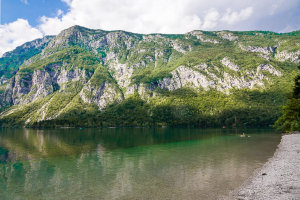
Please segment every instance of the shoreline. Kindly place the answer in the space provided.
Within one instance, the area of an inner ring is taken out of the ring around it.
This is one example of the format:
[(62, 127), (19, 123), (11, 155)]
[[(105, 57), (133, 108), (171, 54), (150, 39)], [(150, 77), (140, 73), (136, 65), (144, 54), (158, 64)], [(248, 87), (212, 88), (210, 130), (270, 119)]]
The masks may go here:
[(282, 136), (281, 141), (276, 150), (272, 158), (269, 159), (262, 167), (258, 169), (238, 188), (234, 190), (226, 197), (220, 199), (227, 200), (231, 199), (246, 200), (293, 200), (300, 199), (300, 132), (294, 132), (294, 133)]

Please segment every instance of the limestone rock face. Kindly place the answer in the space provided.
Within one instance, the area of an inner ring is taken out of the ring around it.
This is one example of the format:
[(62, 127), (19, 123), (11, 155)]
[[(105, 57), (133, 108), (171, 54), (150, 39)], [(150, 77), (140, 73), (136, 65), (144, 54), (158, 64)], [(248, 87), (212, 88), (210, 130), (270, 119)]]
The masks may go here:
[(221, 37), (222, 38), (226, 40), (233, 41), (237, 40), (238, 38), (238, 36), (235, 36), (231, 33), (224, 32), (220, 32), (219, 34)]
[(25, 100), (24, 102), (22, 97), (23, 97), (29, 93), (32, 86), (32, 74), (28, 74), (23, 76), (21, 76), (18, 74), (14, 77), (14, 81), (10, 82), (12, 83), (12, 101), (14, 105), (25, 103), (27, 103)]
[(165, 78), (159, 83), (159, 87), (163, 89), (167, 89), (171, 91), (174, 90), (184, 87), (202, 88), (206, 90), (209, 90), (210, 88), (215, 86), (215, 83), (207, 78), (206, 76), (201, 73), (197, 71), (195, 71), (184, 66), (180, 66), (175, 70), (171, 72), (172, 78)]
[(245, 51), (252, 52), (260, 53), (268, 55), (275, 52), (276, 48), (277, 47), (265, 47), (249, 46), (245, 46), (247, 47), (240, 45), (240, 48)]
[(266, 71), (275, 76), (282, 76), (282, 73), (274, 68), (272, 65), (261, 65), (257, 67), (257, 72), (249, 71), (245, 73), (245, 76), (240, 77), (228, 74), (229, 73), (224, 72), (222, 77), (219, 77), (212, 73), (207, 70), (208, 66), (205, 64), (203, 64), (197, 67), (202, 69), (205, 73), (201, 73), (194, 69), (198, 66), (196, 66), (193, 69), (183, 66), (178, 67), (177, 69), (171, 72), (172, 77), (165, 78), (158, 83), (158, 87), (172, 91), (184, 87), (191, 87), (191, 88), (208, 90), (212, 89), (216, 89), (220, 91), (225, 92), (229, 89), (236, 88), (240, 89), (247, 88), (261, 87), (264, 85), (263, 80), (268, 80), (267, 76), (263, 75), (262, 71)]
[(107, 34), (106, 37), (107, 45), (111, 47), (109, 48), (119, 48), (123, 46), (125, 46), (127, 50), (133, 48), (134, 44), (133, 39), (128, 35), (123, 32), (119, 31), (121, 32), (112, 32)]
[(277, 76), (282, 76), (282, 73), (274, 68), (271, 64), (263, 64), (257, 67), (257, 72), (258, 74), (260, 70), (268, 71), (270, 74)]
[(172, 44), (172, 47), (177, 51), (184, 54), (185, 53), (188, 51), (182, 46), (183, 45), (178, 42), (179, 41), (174, 41)]
[(58, 84), (63, 84), (71, 81), (83, 81), (81, 82), (86, 83), (88, 79), (92, 74), (91, 72), (90, 74), (83, 70), (77, 68), (77, 69), (72, 70), (68, 70), (64, 69), (60, 71), (58, 71), (55, 77), (57, 85)]
[(268, 46), (267, 47), (251, 46), (246, 46), (239, 44), (239, 47), (244, 51), (256, 53), (258, 53), (259, 56), (269, 61), (270, 61), (270, 60), (272, 56), (272, 54), (274, 54), (277, 48), (277, 46), (272, 47)]
[(202, 31), (193, 31), (191, 32), (190, 32), (186, 35), (189, 36), (194, 36), (199, 40), (202, 42), (204, 42), (216, 44), (220, 43), (218, 40), (209, 38), (208, 37), (204, 35)]
[(222, 59), (221, 62), (223, 65), (231, 69), (231, 70), (238, 71), (240, 70), (239, 66), (235, 64), (231, 61), (230, 60), (228, 57), (226, 57)]
[(299, 65), (300, 61), (300, 49), (299, 51), (293, 52), (284, 51), (280, 51), (276, 53), (275, 58), (280, 61), (288, 61), (296, 63), (298, 63)]
[(41, 70), (36, 70), (31, 73), (21, 74), (23, 73), (18, 73), (12, 78), (10, 82), (7, 86), (5, 91), (5, 95), (4, 102), (9, 103), (13, 105), (26, 104), (47, 96), (51, 94), (58, 89), (63, 89), (67, 86), (65, 84), (69, 82), (80, 81), (85, 83), (87, 78), (92, 75), (84, 71), (79, 69), (73, 70), (67, 70), (65, 69), (61, 70), (57, 70), (58, 65), (53, 65), (51, 70), (47, 69)]
[(31, 102), (34, 101), (39, 98), (44, 97), (52, 93), (53, 93), (54, 89), (52, 83), (53, 85), (52, 79), (48, 72), (47, 72), (44, 70), (36, 70), (38, 71), (34, 71), (32, 79), (32, 87), (33, 87), (31, 91), (33, 92), (33, 94), (30, 99), (27, 99)]
[(128, 67), (126, 64), (114, 63), (110, 65), (110, 69), (111, 67), (114, 71), (113, 76), (116, 80), (117, 81), (119, 86), (122, 88), (128, 87), (131, 82), (131, 77), (134, 71), (132, 67)]
[(115, 102), (119, 102), (123, 99), (122, 95), (116, 86), (112, 84), (107, 82), (103, 82), (100, 86), (93, 86), (89, 81), (86, 86), (85, 85), (80, 93), (80, 95), (81, 99), (86, 103), (93, 103), (97, 104), (97, 105), (100, 110), (106, 107), (106, 106)]

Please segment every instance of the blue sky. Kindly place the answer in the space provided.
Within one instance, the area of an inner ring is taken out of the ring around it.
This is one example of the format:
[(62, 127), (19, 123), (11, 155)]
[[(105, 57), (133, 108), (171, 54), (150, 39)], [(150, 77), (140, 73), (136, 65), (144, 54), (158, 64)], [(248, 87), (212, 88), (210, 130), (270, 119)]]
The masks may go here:
[(57, 10), (61, 10), (65, 12), (68, 10), (68, 5), (60, 0), (2, 0), (2, 24), (5, 24), (10, 23), (15, 21), (19, 18), (27, 19), (32, 26), (36, 26), (38, 25), (40, 21), (40, 17), (46, 15), (44, 16), (55, 17), (57, 14)]
[(61, 31), (73, 25), (79, 25), (94, 29), (115, 30), (123, 30), (141, 33), (185, 33), (194, 30), (265, 30), (279, 32), (288, 32), (300, 30), (300, 0), (1, 0), (2, 6), (0, 32), (0, 57), (4, 52), (9, 51), (25, 42), (48, 35), (56, 35)]

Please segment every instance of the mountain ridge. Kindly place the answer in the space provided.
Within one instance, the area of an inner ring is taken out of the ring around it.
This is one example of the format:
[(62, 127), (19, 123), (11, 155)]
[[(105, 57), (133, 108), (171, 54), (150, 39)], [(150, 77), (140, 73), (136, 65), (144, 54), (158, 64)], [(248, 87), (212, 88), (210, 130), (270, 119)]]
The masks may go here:
[[(198, 126), (202, 124), (193, 120), (184, 115), (195, 115), (197, 119), (214, 117), (219, 112), (215, 109), (220, 109), (222, 113), (235, 107), (225, 103), (223, 109), (216, 101), (204, 102), (200, 95), (209, 96), (215, 93), (218, 100), (224, 99), (228, 102), (241, 104), (237, 108), (250, 109), (252, 107), (233, 99), (232, 95), (246, 91), (268, 93), (274, 89), (278, 92), (268, 97), (279, 102), (271, 104), (275, 113), (267, 123), (272, 124), (275, 117), (279, 115), (280, 111), (277, 107), (283, 105), (285, 94), (292, 88), (290, 83), (297, 71), (297, 66), (300, 62), (300, 31), (281, 34), (272, 32), (256, 31), (243, 32), (229, 31), (194, 31), (184, 34), (137, 34), (124, 31), (108, 31), (88, 29), (80, 26), (74, 26), (63, 31), (56, 36), (51, 36), (33, 53), (26, 55), (24, 61), (15, 65), (12, 72), (1, 74), (0, 105), (3, 111), (0, 115), (0, 122), (2, 126), (16, 125), (25, 126), (33, 126), (48, 123), (55, 125), (58, 119), (76, 125), (72, 121), (78, 117), (74, 113), (85, 113), (84, 119), (88, 126), (103, 126), (103, 122), (107, 125), (117, 126), (116, 121), (102, 115), (106, 112), (119, 112), (113, 109), (124, 109), (119, 107), (131, 101), (133, 107), (125, 109), (124, 113), (131, 109), (144, 113), (142, 118), (140, 113), (136, 114), (142, 121), (131, 124), (125, 119), (119, 119), (127, 122), (123, 125), (147, 125), (156, 124), (167, 125), (186, 124)], [(153, 116), (163, 104), (169, 109), (166, 119), (155, 120)], [(6, 58), (14, 58), (19, 56), (18, 51), (13, 55), (5, 55)], [(263, 102), (259, 102), (262, 109), (271, 108)], [(0, 60), (0, 69), (7, 69), (4, 62)], [(220, 126), (226, 124), (223, 120), (214, 124)], [(88, 122), (89, 118), (99, 122)], [(237, 122), (227, 124), (236, 126)], [(129, 114), (129, 118), (138, 118)], [(176, 92), (182, 93), (178, 98)], [(176, 114), (178, 108), (183, 109)], [(204, 106), (211, 107), (210, 111)], [(232, 117), (238, 114), (232, 113)], [(168, 121), (168, 117), (173, 118)]]

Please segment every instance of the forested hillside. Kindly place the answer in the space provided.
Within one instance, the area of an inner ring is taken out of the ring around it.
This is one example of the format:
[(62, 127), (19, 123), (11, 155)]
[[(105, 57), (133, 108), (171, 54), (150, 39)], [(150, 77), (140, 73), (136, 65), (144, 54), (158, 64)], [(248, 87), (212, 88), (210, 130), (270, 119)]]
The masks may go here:
[(296, 68), (300, 62), (300, 31), (282, 34), (262, 31), (237, 32), (231, 31), (194, 31), (180, 35), (153, 34), (145, 35), (119, 31), (93, 30), (78, 26), (74, 26), (55, 36), (50, 36), (24, 44), (0, 58), (0, 104), (1, 108), (0, 121), (1, 126), (29, 126), (33, 127), (74, 126), (182, 126), (209, 127), (232, 127), (241, 126), (245, 127), (271, 126), (281, 114), (281, 106), (285, 104), (288, 93), (292, 91), (293, 80), (300, 69)]

